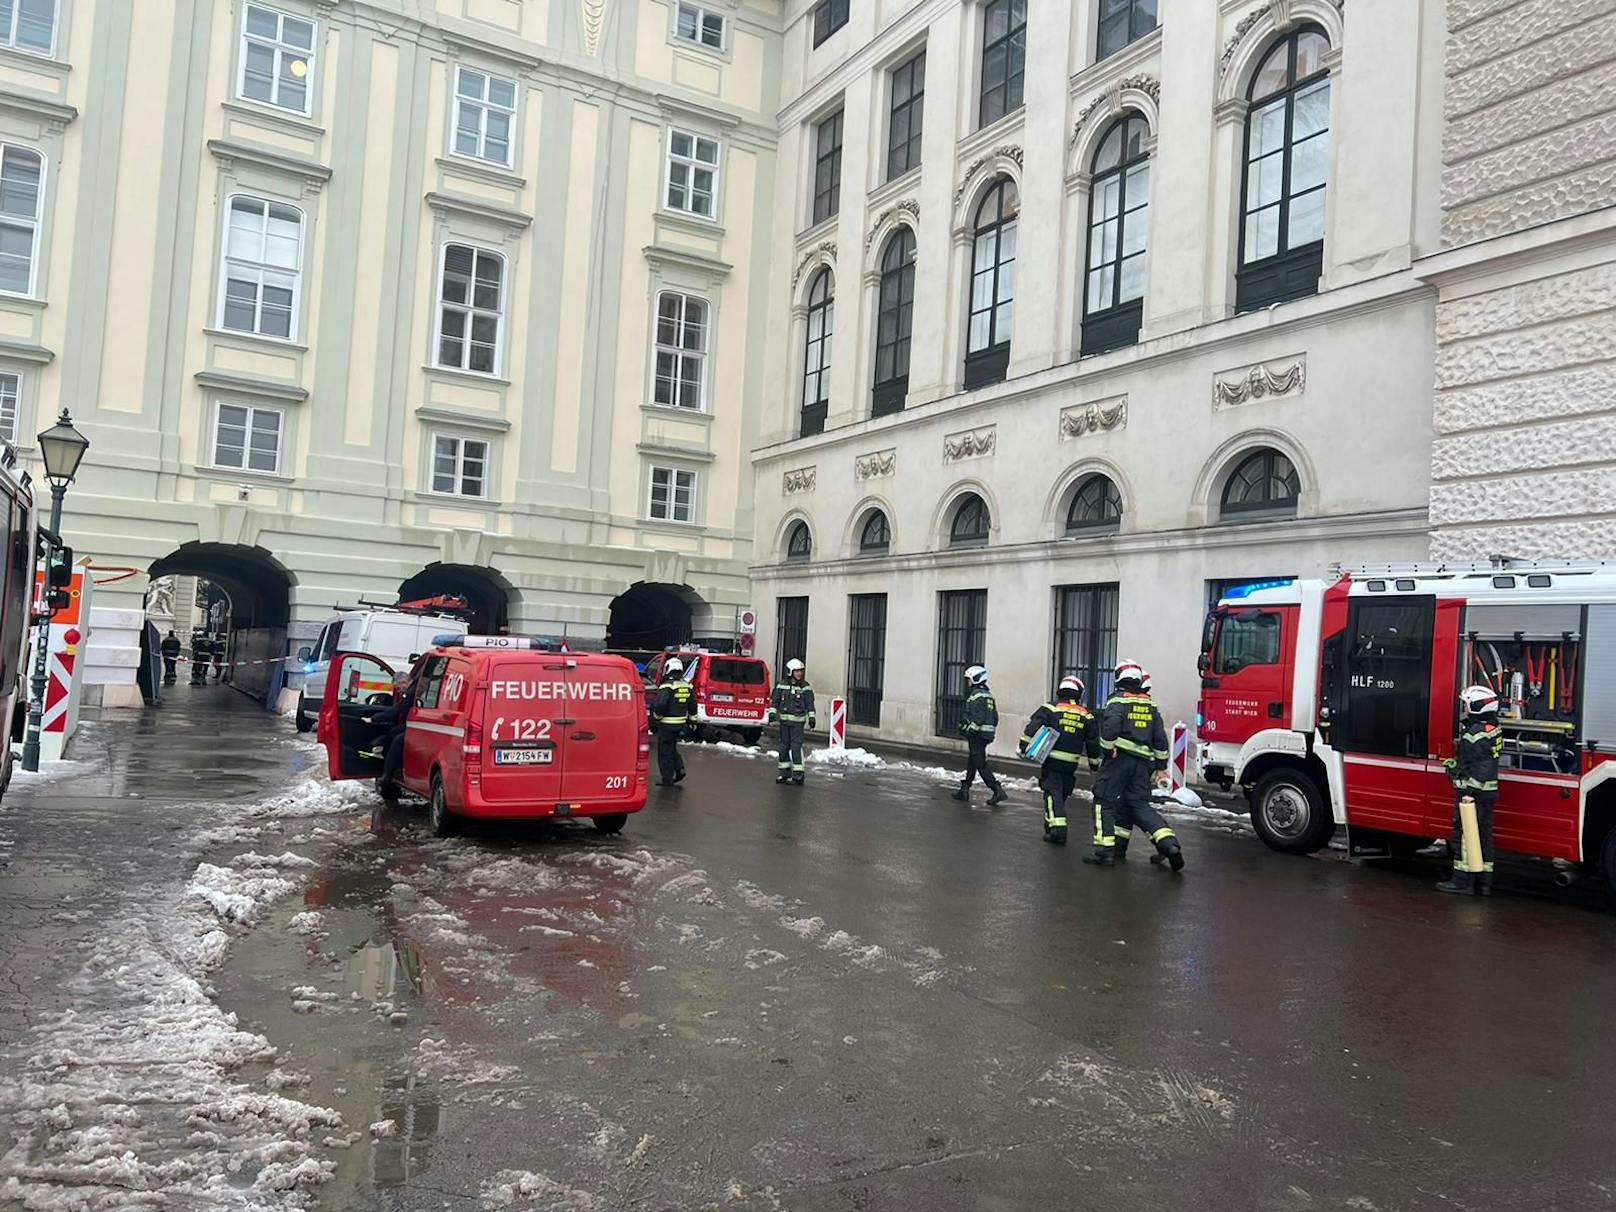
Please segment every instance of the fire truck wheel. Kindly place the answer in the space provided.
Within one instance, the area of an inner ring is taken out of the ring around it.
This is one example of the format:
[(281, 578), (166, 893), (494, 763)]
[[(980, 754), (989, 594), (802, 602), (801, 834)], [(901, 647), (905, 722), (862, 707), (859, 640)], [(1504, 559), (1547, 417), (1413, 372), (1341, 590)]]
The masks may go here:
[(429, 826), (434, 836), (441, 838), (449, 836), (454, 832), (455, 819), (446, 802), (446, 791), (441, 775), (435, 772), (432, 778), (429, 805)]
[(1607, 831), (1600, 848), (1600, 862), (1605, 885), (1607, 903), (1612, 909), (1616, 909), (1616, 826)]
[(1334, 823), (1325, 798), (1313, 778), (1304, 771), (1292, 768), (1282, 768), (1261, 776), (1251, 794), (1251, 815), (1255, 832), (1271, 848), (1285, 853), (1302, 854), (1312, 853), (1327, 844), (1334, 831)]
[(752, 747), (757, 746), (762, 737), (762, 730), (754, 728), (742, 730), (740, 735), (745, 745)]
[(609, 814), (593, 817), (592, 821), (595, 829), (602, 834), (610, 835), (619, 833), (625, 826), (628, 818), (626, 814)]

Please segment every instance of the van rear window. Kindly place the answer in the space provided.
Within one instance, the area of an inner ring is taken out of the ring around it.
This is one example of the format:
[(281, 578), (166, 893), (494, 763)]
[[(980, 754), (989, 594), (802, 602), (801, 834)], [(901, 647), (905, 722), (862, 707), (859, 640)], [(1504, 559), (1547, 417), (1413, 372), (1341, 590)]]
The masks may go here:
[(710, 658), (709, 680), (724, 683), (757, 686), (763, 685), (766, 677), (764, 664), (760, 661), (752, 660), (741, 660), (719, 657)]

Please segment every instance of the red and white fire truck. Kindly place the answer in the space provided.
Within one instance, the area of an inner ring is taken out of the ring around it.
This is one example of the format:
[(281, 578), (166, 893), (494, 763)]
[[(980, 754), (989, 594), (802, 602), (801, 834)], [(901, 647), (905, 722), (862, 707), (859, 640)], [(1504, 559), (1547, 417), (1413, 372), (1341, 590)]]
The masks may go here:
[(1510, 562), (1495, 566), (1413, 565), (1342, 569), (1334, 581), (1298, 581), (1224, 598), (1208, 616), (1202, 644), (1197, 761), (1204, 780), (1246, 791), (1257, 835), (1276, 850), (1303, 854), (1323, 847), (1343, 825), (1355, 853), (1408, 853), (1449, 832), (1454, 794), (1442, 762), (1453, 755), (1459, 690), (1470, 684), (1490, 685), (1499, 693), (1505, 739), (1494, 833), (1498, 850), (1562, 861), (1556, 879), (1568, 884), (1578, 867), (1601, 871), (1616, 890), (1616, 565)]

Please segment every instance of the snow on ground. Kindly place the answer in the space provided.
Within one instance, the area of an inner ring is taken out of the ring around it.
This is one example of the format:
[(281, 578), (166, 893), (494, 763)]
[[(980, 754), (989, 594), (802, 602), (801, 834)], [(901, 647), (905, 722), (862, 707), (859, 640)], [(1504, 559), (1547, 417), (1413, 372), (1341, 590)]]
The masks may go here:
[[(309, 860), (290, 852), (269, 856), (248, 852), (223, 865), (201, 862), (182, 886), (133, 886), (119, 906), (103, 914), (82, 968), (69, 983), (74, 1009), (49, 1016), (7, 1051), (0, 1086), (0, 1119), (12, 1132), (0, 1140), (0, 1199), (32, 1212), (108, 1212), (113, 1209), (187, 1207), (233, 1212), (264, 1212), (308, 1208), (335, 1165), (316, 1155), (314, 1142), (343, 1127), (337, 1112), (289, 1097), (258, 1077), (244, 1077), (243, 1068), (273, 1063), (277, 1051), (263, 1036), (245, 1030), (213, 1001), (207, 980), (234, 938), (293, 890)], [(358, 806), (353, 789), (306, 777), (288, 791), (245, 810), (256, 818), (326, 814)], [(219, 831), (200, 828), (181, 844), (197, 854)]]

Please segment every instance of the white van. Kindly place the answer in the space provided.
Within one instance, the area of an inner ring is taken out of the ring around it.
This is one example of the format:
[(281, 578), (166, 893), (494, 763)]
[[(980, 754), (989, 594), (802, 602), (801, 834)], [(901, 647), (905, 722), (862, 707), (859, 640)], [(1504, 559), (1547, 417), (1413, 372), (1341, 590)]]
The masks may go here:
[(467, 621), (453, 616), (382, 608), (342, 610), (325, 625), (313, 646), (300, 649), (298, 656), (306, 669), (294, 718), (299, 733), (314, 730), (324, 696), (326, 679), (332, 655), (340, 651), (371, 654), (396, 670), (407, 671), (415, 658), (433, 647), (440, 635), (464, 636), (469, 630)]

